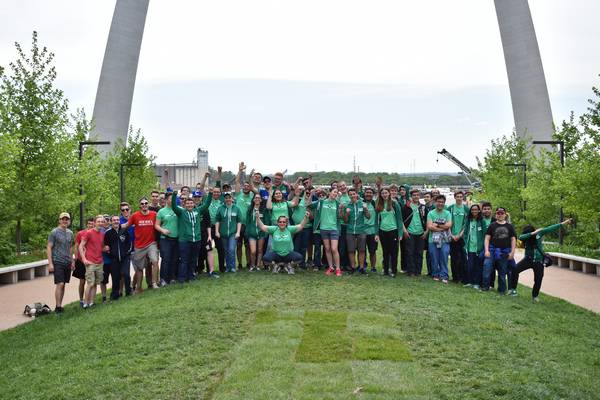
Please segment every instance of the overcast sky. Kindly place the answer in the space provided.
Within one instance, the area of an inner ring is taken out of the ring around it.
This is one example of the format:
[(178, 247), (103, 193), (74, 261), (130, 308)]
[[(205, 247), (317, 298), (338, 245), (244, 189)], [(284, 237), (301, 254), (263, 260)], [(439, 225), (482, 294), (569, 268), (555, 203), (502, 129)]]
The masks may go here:
[[(446, 159), (437, 160), (436, 151), (445, 147), (468, 165), (475, 165), (477, 155), (482, 156), (491, 139), (511, 132), (514, 125), (504, 60), (493, 0), (433, 0), (425, 1), (391, 0), (233, 0), (215, 1), (151, 0), (148, 12), (130, 124), (142, 129), (158, 162), (192, 162), (197, 147), (208, 149), (210, 165), (234, 169), (239, 160), (262, 171), (287, 170), (351, 170), (354, 154), (362, 171), (458, 171)], [(91, 115), (115, 0), (1, 0), (0, 5), (0, 65), (5, 66), (15, 58), (14, 41), (28, 45), (32, 30), (38, 30), (41, 42), (57, 55), (58, 86), (64, 90), (72, 108), (82, 107)], [(570, 111), (583, 112), (592, 87), (600, 84), (600, 23), (600, 0), (529, 0), (547, 79), (555, 123), (567, 118)]]

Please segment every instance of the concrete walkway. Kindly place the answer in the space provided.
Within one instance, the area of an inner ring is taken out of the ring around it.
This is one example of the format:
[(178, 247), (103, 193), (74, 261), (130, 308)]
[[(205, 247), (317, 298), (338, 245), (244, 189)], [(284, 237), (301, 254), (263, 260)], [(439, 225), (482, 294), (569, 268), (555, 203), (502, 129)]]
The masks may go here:
[[(51, 273), (49, 276), (36, 278), (28, 281), (21, 281), (15, 284), (0, 285), (0, 330), (4, 330), (32, 320), (22, 314), (26, 304), (38, 302), (45, 303), (53, 309), (55, 308), (53, 275)], [(67, 304), (79, 300), (78, 289), (79, 280), (75, 278), (71, 278), (71, 282), (65, 286), (65, 294), (63, 304)]]
[[(600, 314), (600, 277), (553, 266), (546, 268), (541, 291), (546, 294), (557, 297), (592, 311)], [(31, 318), (23, 316), (22, 312), (26, 304), (37, 302), (47, 303), (52, 309), (55, 309), (53, 275), (28, 281), (24, 281), (9, 285), (0, 285), (0, 330), (4, 330), (29, 321)], [(66, 285), (64, 303), (66, 304), (79, 300), (77, 289), (79, 280), (71, 277), (71, 282)], [(533, 270), (529, 269), (520, 275), (519, 283), (531, 287), (533, 286)], [(520, 260), (521, 256), (517, 254), (516, 258)]]
[[(568, 269), (552, 266), (545, 269), (544, 277), (542, 283), (541, 292), (564, 300), (600, 314), (600, 276), (588, 274), (572, 271)], [(519, 279), (519, 283), (527, 286), (532, 287), (534, 282), (534, 277), (533, 270), (529, 269), (520, 274)]]

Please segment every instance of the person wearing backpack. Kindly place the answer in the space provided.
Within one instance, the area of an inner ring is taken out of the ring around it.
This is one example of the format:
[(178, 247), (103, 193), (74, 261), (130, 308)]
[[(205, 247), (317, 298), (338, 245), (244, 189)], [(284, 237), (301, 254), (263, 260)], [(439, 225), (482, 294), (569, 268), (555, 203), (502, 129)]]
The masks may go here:
[(517, 238), (525, 244), (525, 257), (516, 265), (516, 269), (509, 274), (509, 294), (516, 296), (517, 292), (516, 290), (520, 273), (530, 268), (534, 270), (534, 285), (532, 291), (532, 302), (538, 302), (538, 296), (540, 291), (544, 273), (544, 253), (542, 240), (543, 236), (559, 229), (562, 225), (571, 224), (573, 219), (567, 219), (561, 223), (552, 225), (544, 228), (536, 229), (531, 225), (525, 226), (522, 234)]
[(464, 239), (465, 223), (470, 210), (467, 205), (463, 203), (464, 197), (464, 192), (457, 190), (454, 194), (455, 204), (449, 205), (448, 210), (452, 216), (453, 225), (451, 229), (450, 256), (451, 262), (452, 282), (457, 283), (468, 284), (467, 264)]
[(435, 199), (436, 208), (430, 211), (427, 215), (427, 229), (429, 232), (428, 251), (430, 254), (432, 262), (432, 272), (433, 280), (437, 281), (441, 280), (444, 284), (448, 284), (448, 263), (450, 235), (450, 229), (453, 223), (452, 219), (452, 215), (445, 207), (446, 197), (443, 195), (437, 195)]
[(417, 188), (410, 190), (411, 200), (406, 202), (403, 210), (404, 220), (404, 224), (407, 230), (406, 241), (405, 246), (406, 250), (407, 276), (417, 276), (421, 275), (423, 260), (423, 254), (424, 244), (428, 234), (426, 226), (426, 214), (427, 216), (426, 206), (420, 203), (420, 192)]

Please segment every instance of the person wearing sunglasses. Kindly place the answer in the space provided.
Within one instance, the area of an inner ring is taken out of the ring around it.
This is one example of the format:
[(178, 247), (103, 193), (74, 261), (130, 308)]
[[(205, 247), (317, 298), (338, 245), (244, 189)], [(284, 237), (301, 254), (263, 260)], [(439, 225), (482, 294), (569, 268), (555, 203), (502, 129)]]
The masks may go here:
[(132, 257), (134, 269), (134, 280), (137, 294), (142, 292), (142, 279), (147, 262), (151, 264), (151, 288), (158, 288), (158, 274), (159, 270), (158, 265), (158, 248), (155, 239), (155, 234), (156, 212), (149, 210), (149, 203), (148, 198), (144, 197), (140, 199), (140, 210), (133, 213), (127, 222), (121, 226), (124, 230), (133, 225), (134, 229), (135, 240), (134, 244), (135, 252)]
[(514, 255), (516, 247), (516, 232), (512, 224), (508, 223), (506, 219), (507, 216), (506, 211), (503, 207), (496, 208), (496, 221), (490, 224), (486, 232), (484, 243), (484, 254), (485, 258), (484, 262), (483, 277), (484, 281), (482, 291), (489, 291), (490, 287), (491, 270), (497, 269), (498, 273), (498, 292), (505, 295), (507, 284), (507, 269), (509, 260), (514, 260)]
[(70, 215), (64, 212), (59, 215), (58, 226), (52, 230), (48, 237), (47, 248), (48, 268), (50, 272), (54, 272), (55, 294), (56, 305), (55, 312), (59, 313), (63, 312), (62, 302), (64, 296), (65, 284), (70, 282), (71, 271), (75, 270), (74, 245), (74, 234), (68, 227), (70, 223)]
[(292, 226), (288, 226), (288, 217), (283, 215), (277, 218), (277, 226), (265, 226), (261, 220), (258, 209), (255, 214), (257, 223), (260, 230), (272, 236), (273, 240), (272, 249), (266, 252), (263, 258), (263, 262), (272, 264), (272, 273), (279, 273), (279, 268), (278, 264), (285, 263), (285, 268), (288, 274), (294, 274), (294, 266), (298, 264), (302, 259), (301, 254), (294, 251), (293, 236), (303, 230), (309, 218), (308, 211), (299, 225)]

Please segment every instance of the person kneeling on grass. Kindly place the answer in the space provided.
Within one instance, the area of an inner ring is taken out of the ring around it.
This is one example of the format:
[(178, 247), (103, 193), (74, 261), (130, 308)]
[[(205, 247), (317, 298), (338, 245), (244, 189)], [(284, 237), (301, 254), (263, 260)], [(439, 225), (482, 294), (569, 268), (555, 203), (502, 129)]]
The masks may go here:
[(268, 226), (264, 225), (260, 218), (258, 210), (255, 215), (258, 226), (260, 230), (271, 235), (273, 240), (272, 249), (263, 256), (263, 262), (272, 264), (272, 273), (278, 273), (280, 268), (278, 263), (286, 263), (285, 270), (290, 274), (294, 274), (294, 266), (302, 261), (302, 257), (300, 253), (294, 251), (292, 236), (297, 233), (302, 231), (309, 218), (308, 211), (299, 225), (292, 226), (288, 226), (288, 218), (285, 216), (279, 216), (277, 219), (277, 226)]
[(532, 291), (532, 300), (537, 303), (544, 273), (544, 255), (542, 239), (544, 235), (555, 231), (559, 229), (562, 225), (569, 224), (573, 221), (568, 219), (559, 224), (555, 224), (544, 228), (536, 229), (532, 226), (528, 225), (523, 229), (523, 233), (518, 238), (525, 244), (525, 257), (516, 265), (516, 269), (509, 274), (509, 294), (516, 296), (517, 294), (516, 288), (518, 283), (519, 274), (525, 270), (532, 268), (534, 272), (534, 283)]

